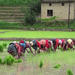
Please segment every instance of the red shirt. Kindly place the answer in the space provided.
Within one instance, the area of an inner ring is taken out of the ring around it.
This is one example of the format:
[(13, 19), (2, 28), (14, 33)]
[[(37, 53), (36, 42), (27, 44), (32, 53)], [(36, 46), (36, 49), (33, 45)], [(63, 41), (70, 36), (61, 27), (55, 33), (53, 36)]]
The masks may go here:
[(49, 44), (47, 39), (46, 42), (45, 47), (49, 48)]
[(62, 41), (63, 44), (65, 40), (64, 39), (60, 40)]
[(21, 54), (22, 48), (18, 43), (15, 43), (17, 50), (18, 54)]
[(38, 47), (41, 48), (41, 45), (38, 40), (36, 40)]

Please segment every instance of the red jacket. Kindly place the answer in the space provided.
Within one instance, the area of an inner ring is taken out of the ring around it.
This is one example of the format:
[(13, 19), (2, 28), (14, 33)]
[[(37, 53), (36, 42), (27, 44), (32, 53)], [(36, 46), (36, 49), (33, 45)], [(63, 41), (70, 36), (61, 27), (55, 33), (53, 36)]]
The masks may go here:
[(15, 43), (17, 49), (18, 55), (20, 55), (22, 51), (23, 47), (21, 46), (17, 43)]
[(43, 43), (44, 48), (41, 48), (41, 43), (40, 42), (36, 40), (37, 44), (40, 49), (45, 50), (45, 47), (50, 48), (51, 45), (52, 44), (47, 41), (49, 40), (45, 40), (45, 46)]
[(56, 42), (55, 49), (58, 47), (59, 43), (59, 39), (56, 39)]

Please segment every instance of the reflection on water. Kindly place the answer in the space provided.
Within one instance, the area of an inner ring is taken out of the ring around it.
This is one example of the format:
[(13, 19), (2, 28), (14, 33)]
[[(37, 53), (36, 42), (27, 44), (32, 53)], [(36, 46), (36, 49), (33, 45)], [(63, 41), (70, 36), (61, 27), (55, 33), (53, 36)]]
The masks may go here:
[[(25, 67), (25, 62), (21, 62), (23, 63), (18, 63), (16, 69), (17, 67), (16, 74), (17, 75), (22, 75), (20, 73), (24, 71)], [(24, 58), (21, 59), (24, 61)]]

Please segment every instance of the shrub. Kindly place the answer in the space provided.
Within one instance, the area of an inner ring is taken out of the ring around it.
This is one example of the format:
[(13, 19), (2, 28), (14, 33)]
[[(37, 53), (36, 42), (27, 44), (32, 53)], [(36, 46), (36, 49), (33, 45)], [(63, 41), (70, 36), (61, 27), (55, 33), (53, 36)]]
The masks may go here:
[(67, 70), (67, 75), (73, 75), (73, 72), (71, 70)]
[(56, 64), (54, 67), (54, 68), (58, 68), (56, 69), (60, 68), (61, 65), (60, 64)]
[(41, 60), (39, 66), (41, 69), (43, 66), (43, 62)]
[(3, 52), (3, 47), (4, 46), (0, 45), (0, 52)]
[(26, 8), (28, 9), (25, 11), (24, 24), (27, 25), (25, 24), (29, 25), (33, 25), (36, 21), (35, 14), (34, 10), (33, 12), (30, 8)]

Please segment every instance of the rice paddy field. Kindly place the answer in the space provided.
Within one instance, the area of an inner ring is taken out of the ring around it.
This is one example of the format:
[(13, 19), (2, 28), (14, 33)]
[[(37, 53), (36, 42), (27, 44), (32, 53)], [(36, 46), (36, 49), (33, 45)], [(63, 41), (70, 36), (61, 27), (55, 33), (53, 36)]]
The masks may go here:
[(57, 31), (31, 31), (17, 30), (0, 30), (0, 38), (75, 38), (75, 32), (71, 32)]
[[(57, 51), (56, 52), (50, 51), (51, 52), (46, 52), (42, 53), (42, 51), (40, 54), (36, 54), (35, 57), (33, 54), (29, 53), (26, 52), (21, 58), (23, 61), (20, 63), (14, 63), (11, 65), (4, 64), (0, 64), (0, 74), (3, 75), (75, 75), (75, 50), (62, 51), (61, 49), (57, 49)], [(54, 32), (48, 31), (31, 31), (15, 30), (0, 30), (0, 38), (13, 38), (11, 37), (16, 38), (75, 38), (75, 32), (56, 32), (52, 31)], [(6, 43), (7, 45), (4, 49), (3, 47), (3, 52), (0, 52), (0, 56), (2, 59), (10, 54), (7, 53), (7, 49), (10, 42), (13, 42), (11, 41), (0, 41), (0, 45), (3, 45), (1, 44)]]

